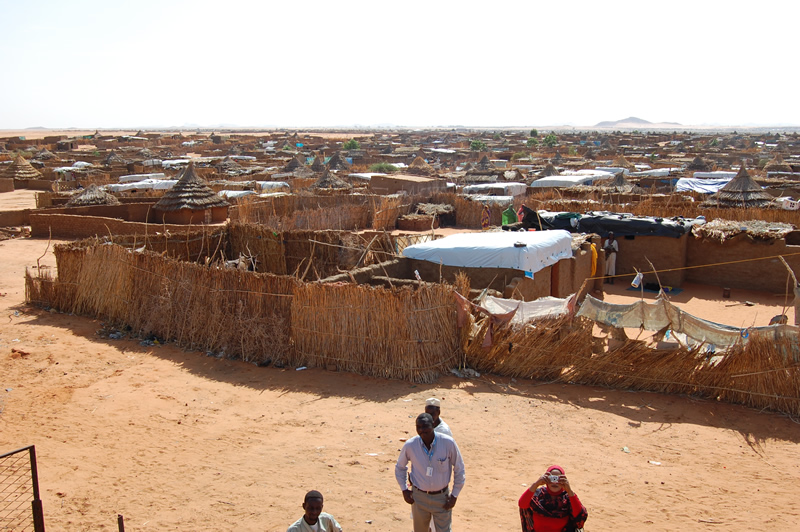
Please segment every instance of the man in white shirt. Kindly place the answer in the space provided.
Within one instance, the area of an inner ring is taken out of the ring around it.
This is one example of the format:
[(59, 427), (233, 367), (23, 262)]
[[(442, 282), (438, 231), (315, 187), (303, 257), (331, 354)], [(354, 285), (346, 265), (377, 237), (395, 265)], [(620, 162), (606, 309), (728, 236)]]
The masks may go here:
[(432, 397), (426, 400), (425, 408), (425, 412), (431, 415), (434, 421), (434, 431), (438, 434), (444, 434), (448, 436), (453, 437), (450, 427), (440, 418), (440, 400)]
[(603, 246), (603, 250), (605, 251), (606, 259), (606, 264), (605, 273), (607, 277), (605, 280), (606, 283), (614, 284), (614, 276), (616, 275), (616, 271), (615, 267), (617, 254), (619, 250), (618, 243), (616, 240), (613, 232), (609, 232), (608, 237)]
[[(445, 434), (438, 434), (434, 431), (433, 418), (430, 414), (424, 413), (416, 418), (416, 430), (418, 435), (409, 439), (403, 446), (395, 468), (396, 479), (401, 488), (404, 500), (412, 506), (414, 532), (427, 532), (432, 517), (434, 521), (436, 532), (452, 532), (452, 510), (465, 483), (465, 468), (461, 454), (454, 440)], [(451, 476), (453, 477), (452, 494), (449, 488)], [(409, 473), (408, 463), (412, 465)]]
[(342, 528), (332, 515), (322, 512), (323, 504), (323, 496), (319, 491), (313, 490), (305, 494), (304, 502), (302, 506), (306, 513), (288, 528), (287, 532), (342, 532)]

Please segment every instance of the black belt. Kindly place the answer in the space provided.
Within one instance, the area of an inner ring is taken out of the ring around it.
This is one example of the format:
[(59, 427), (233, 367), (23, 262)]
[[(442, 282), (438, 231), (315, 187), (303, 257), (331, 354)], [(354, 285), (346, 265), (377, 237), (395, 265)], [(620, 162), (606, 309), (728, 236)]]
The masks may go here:
[(440, 494), (446, 491), (448, 489), (447, 485), (446, 487), (439, 490), (431, 491), (429, 491), (423, 490), (417, 487), (412, 485), (414, 489), (415, 489), (421, 492), (432, 495)]

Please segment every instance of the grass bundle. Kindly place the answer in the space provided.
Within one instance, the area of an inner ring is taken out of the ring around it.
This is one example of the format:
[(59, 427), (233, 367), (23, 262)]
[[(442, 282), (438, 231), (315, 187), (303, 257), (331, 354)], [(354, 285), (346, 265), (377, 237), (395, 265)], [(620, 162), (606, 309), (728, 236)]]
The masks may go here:
[(394, 290), (358, 285), (336, 285), (309, 283), (298, 288), (292, 307), (292, 335), (297, 357), (292, 363), (321, 367), (333, 364), (340, 370), (379, 377), (404, 379), (416, 382), (431, 382), (438, 376), (456, 365), (459, 351), (459, 335), (451, 286), (426, 284), (414, 289), (407, 287)]

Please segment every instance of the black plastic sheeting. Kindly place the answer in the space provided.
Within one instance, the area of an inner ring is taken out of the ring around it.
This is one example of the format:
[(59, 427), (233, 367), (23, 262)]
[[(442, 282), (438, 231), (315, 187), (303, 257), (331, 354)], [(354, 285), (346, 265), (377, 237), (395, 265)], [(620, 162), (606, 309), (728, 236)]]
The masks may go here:
[(705, 219), (701, 217), (688, 219), (680, 217), (667, 218), (651, 217), (641, 217), (630, 214), (592, 211), (582, 214), (566, 212), (554, 212), (540, 211), (536, 222), (534, 226), (541, 230), (554, 229), (562, 229), (575, 233), (595, 233), (605, 238), (609, 232), (614, 232), (615, 237), (634, 236), (652, 236), (679, 237), (691, 231), (692, 225), (701, 225), (705, 223)]

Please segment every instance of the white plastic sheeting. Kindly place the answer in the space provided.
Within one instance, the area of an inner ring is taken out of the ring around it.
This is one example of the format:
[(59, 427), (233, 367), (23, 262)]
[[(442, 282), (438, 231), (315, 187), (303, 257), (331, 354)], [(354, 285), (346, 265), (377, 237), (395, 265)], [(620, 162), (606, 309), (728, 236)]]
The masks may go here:
[(505, 196), (514, 196), (523, 195), (526, 193), (527, 185), (523, 183), (492, 183), (463, 186), (462, 192), (466, 194), (477, 194), (484, 193), (491, 190), (502, 190)]
[(289, 184), (283, 181), (256, 181), (256, 185), (263, 191), (265, 190), (269, 190), (273, 191), (283, 189), (288, 189), (290, 188)]
[(130, 183), (113, 184), (105, 185), (106, 189), (111, 192), (121, 192), (135, 190), (164, 190), (171, 189), (177, 182), (177, 180), (166, 180), (147, 179), (141, 181)]
[(797, 339), (799, 327), (783, 325), (743, 328), (720, 324), (690, 315), (666, 300), (658, 298), (654, 303), (648, 303), (642, 300), (626, 305), (608, 303), (587, 295), (577, 314), (597, 322), (619, 328), (643, 328), (650, 331), (658, 331), (668, 327), (672, 331), (682, 333), (696, 342), (713, 345), (717, 348), (726, 348), (754, 337), (776, 338), (780, 335), (791, 335)]
[(255, 195), (255, 191), (251, 190), (221, 190), (218, 194), (225, 198), (237, 198), (244, 197), (252, 195)]
[(486, 296), (482, 301), (481, 306), (493, 314), (505, 314), (516, 309), (516, 312), (510, 323), (513, 324), (521, 324), (545, 318), (555, 318), (567, 314), (569, 298), (563, 299), (552, 297), (545, 297), (532, 301), (527, 302), (518, 300), (498, 298), (493, 296)]
[(693, 173), (693, 177), (696, 178), (714, 179), (733, 178), (737, 176), (737, 172), (731, 171), (719, 171), (705, 172), (697, 171)]
[(124, 175), (119, 177), (118, 180), (119, 183), (124, 183), (137, 182), (149, 179), (161, 180), (166, 179), (166, 175), (163, 173), (149, 173), (147, 174), (138, 174)]
[(600, 171), (606, 172), (614, 174), (617, 174), (621, 172), (625, 175), (630, 174), (630, 170), (626, 168), (620, 167), (600, 167), (600, 166), (595, 168), (595, 170)]
[(491, 232), (454, 234), (441, 239), (417, 244), (406, 247), (403, 253), (408, 258), (423, 260), (443, 265), (460, 267), (516, 269), (533, 274), (561, 260), (572, 256), (572, 238), (569, 232), (562, 230), (529, 232)]
[(654, 177), (664, 177), (669, 176), (673, 173), (682, 171), (682, 169), (677, 167), (671, 167), (669, 168), (660, 168), (650, 169), (642, 171), (637, 172), (633, 172), (629, 174), (632, 177), (645, 177), (649, 176)]
[(675, 186), (675, 190), (678, 192), (687, 191), (692, 191), (709, 194), (713, 194), (722, 188), (730, 182), (732, 177), (728, 178), (718, 179), (705, 179), (683, 178), (678, 179)]
[(506, 206), (509, 204), (513, 204), (514, 196), (497, 196), (474, 194), (470, 194), (465, 196), (472, 200), (480, 203), (491, 204), (502, 206)]
[(541, 178), (532, 182), (530, 186), (534, 188), (551, 187), (569, 187), (577, 185), (591, 185), (595, 179), (604, 179), (613, 178), (613, 174), (602, 173), (587, 174), (550, 176)]

